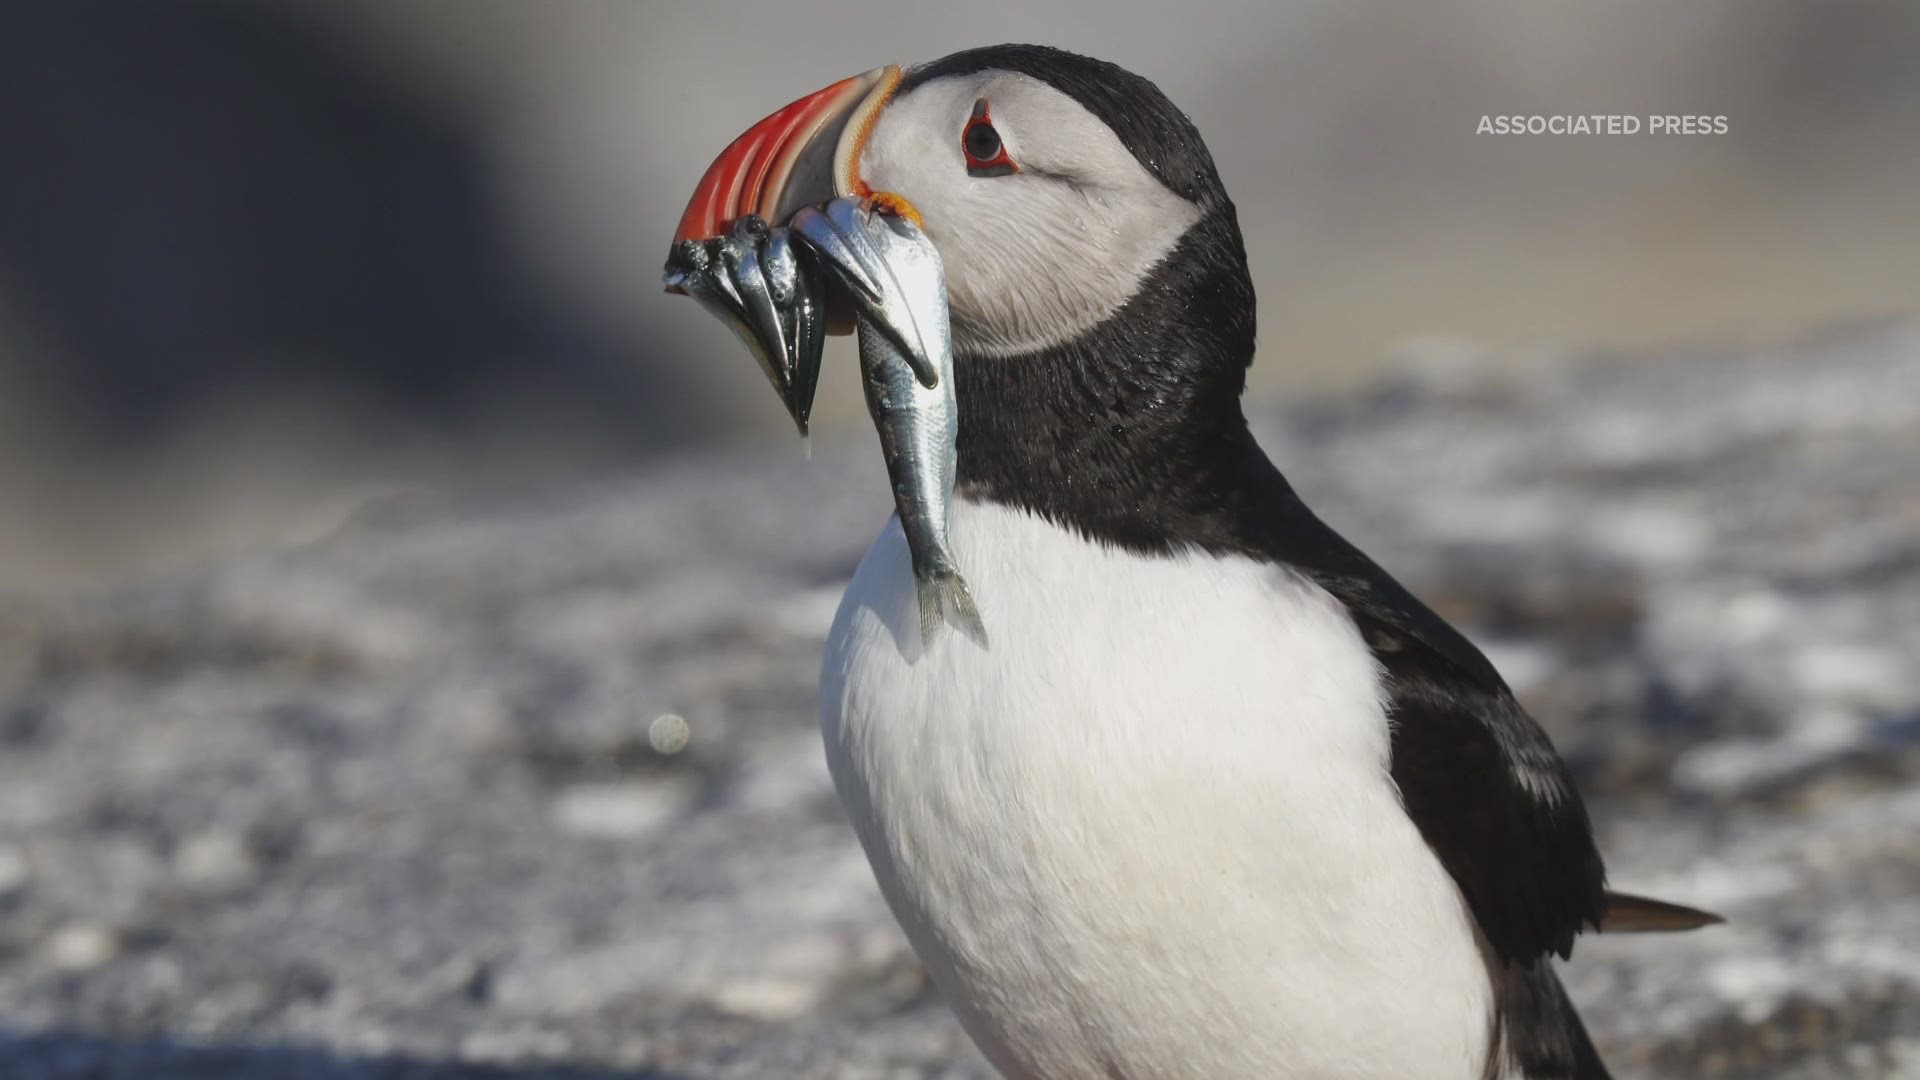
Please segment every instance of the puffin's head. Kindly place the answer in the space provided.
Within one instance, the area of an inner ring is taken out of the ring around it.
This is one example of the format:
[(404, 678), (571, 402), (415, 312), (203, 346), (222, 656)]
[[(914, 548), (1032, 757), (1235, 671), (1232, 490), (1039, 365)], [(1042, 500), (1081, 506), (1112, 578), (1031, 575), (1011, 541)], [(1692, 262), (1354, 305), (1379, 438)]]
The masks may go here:
[(717, 237), (749, 213), (779, 224), (803, 207), (841, 194), (883, 195), (913, 208), (941, 255), (947, 280), (960, 394), (962, 480), (982, 458), (983, 440), (1053, 438), (1061, 451), (1096, 452), (1153, 419), (1216, 420), (1196, 414), (1227, 407), (1234, 421), (1253, 338), (1253, 299), (1234, 211), (1196, 127), (1148, 80), (1109, 63), (1042, 46), (1006, 45), (965, 51), (915, 68), (886, 67), (834, 84), (771, 115), (730, 145), (704, 176), (677, 232), (676, 242)]

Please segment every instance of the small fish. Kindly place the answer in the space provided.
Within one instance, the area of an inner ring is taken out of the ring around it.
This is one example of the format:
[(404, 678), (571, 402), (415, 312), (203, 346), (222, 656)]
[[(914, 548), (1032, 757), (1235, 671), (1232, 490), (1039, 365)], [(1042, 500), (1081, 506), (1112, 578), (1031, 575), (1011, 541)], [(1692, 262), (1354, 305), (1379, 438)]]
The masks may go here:
[(942, 366), (941, 386), (931, 390), (919, 384), (910, 364), (886, 335), (863, 319), (857, 329), (865, 395), (880, 438), (901, 526), (908, 541), (915, 575), (923, 640), (930, 640), (943, 621), (950, 621), (983, 647), (988, 643), (985, 628), (975, 603), (948, 547), (948, 512), (954, 485), (957, 424), (950, 353)]
[(958, 421), (946, 285), (941, 260), (932, 242), (912, 220), (845, 197), (794, 216), (793, 235), (812, 246), (854, 294), (863, 385), (869, 410), (879, 435), (901, 526), (908, 542), (915, 573), (922, 639), (930, 641), (943, 622), (952, 623), (984, 648), (987, 644), (986, 628), (948, 544), (948, 513), (954, 488)]
[(805, 438), (818, 379), (827, 317), (827, 276), (842, 284), (855, 309), (866, 400), (882, 445), (901, 525), (908, 542), (914, 568), (923, 640), (930, 640), (943, 623), (952, 623), (984, 648), (988, 637), (975, 603), (948, 544), (948, 512), (954, 488), (958, 421), (946, 283), (938, 250), (898, 201), (843, 197), (798, 211), (787, 226), (774, 227), (752, 214), (743, 217), (723, 236), (680, 242), (671, 254), (664, 279), (670, 289), (688, 293), (728, 324), (754, 355)]
[(807, 438), (826, 332), (826, 278), (815, 266), (810, 250), (793, 244), (789, 229), (772, 227), (755, 215), (741, 217), (727, 234), (707, 240), (685, 240), (675, 247), (666, 266), (665, 282), (669, 289), (689, 294), (730, 327), (751, 352), (793, 418), (803, 439)]

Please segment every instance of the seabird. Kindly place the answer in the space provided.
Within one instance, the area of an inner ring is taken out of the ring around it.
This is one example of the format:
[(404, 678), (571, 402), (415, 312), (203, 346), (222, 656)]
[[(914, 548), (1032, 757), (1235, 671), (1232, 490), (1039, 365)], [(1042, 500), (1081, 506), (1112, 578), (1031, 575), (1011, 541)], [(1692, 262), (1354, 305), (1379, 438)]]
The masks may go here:
[(1602, 1078), (1608, 1074), (1552, 966), (1585, 930), (1687, 929), (1718, 920), (1703, 911), (1608, 891), (1584, 804), (1564, 760), (1475, 645), (1311, 512), (1253, 439), (1240, 403), (1255, 344), (1255, 299), (1234, 207), (1195, 125), (1148, 80), (1112, 64), (1045, 47), (1009, 44), (847, 78), (772, 115), (730, 146), (701, 181), (675, 240), (701, 242), (751, 214), (773, 223), (838, 194), (909, 205), (945, 263), (959, 418), (951, 549), (992, 637), (923, 632), (908, 544), (890, 520), (860, 563), (833, 623), (822, 670), (820, 717), (830, 771), (886, 898), (937, 987), (990, 1061), (1009, 1078)]

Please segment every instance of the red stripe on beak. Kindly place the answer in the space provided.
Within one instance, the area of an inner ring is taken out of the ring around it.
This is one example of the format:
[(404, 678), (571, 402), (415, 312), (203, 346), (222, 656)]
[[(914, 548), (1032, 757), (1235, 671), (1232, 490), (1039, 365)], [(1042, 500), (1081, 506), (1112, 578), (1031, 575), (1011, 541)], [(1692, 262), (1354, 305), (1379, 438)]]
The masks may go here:
[[(794, 206), (844, 193), (834, 190), (860, 147), (845, 145), (844, 135), (855, 134), (862, 144), (873, 112), (900, 79), (900, 69), (891, 66), (840, 81), (788, 105), (752, 126), (721, 153), (702, 177), (675, 232), (674, 242), (711, 239), (724, 233), (740, 217), (755, 213), (778, 226), (783, 199), (798, 170), (807, 174), (821, 189)], [(862, 121), (854, 131), (848, 131), (851, 119)]]

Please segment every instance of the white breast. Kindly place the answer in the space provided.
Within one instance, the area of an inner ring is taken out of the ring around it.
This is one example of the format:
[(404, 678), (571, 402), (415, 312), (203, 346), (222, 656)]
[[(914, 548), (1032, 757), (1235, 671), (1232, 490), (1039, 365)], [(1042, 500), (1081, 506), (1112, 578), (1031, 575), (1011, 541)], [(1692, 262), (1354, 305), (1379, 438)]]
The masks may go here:
[(995, 1065), (1013, 1078), (1479, 1077), (1490, 1029), (1490, 986), (1471, 920), (1453, 884), (1405, 814), (1388, 774), (1389, 732), (1375, 665), (1343, 609), (1309, 581), (1252, 560), (1195, 555), (1151, 559), (1096, 545), (1023, 512), (960, 500), (950, 536), (992, 638), (990, 651), (949, 630), (921, 644), (909, 556), (897, 522), (887, 524), (859, 567), (836, 618), (823, 667), (822, 724), (831, 771), (888, 900), (934, 980)]

